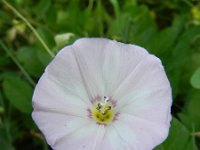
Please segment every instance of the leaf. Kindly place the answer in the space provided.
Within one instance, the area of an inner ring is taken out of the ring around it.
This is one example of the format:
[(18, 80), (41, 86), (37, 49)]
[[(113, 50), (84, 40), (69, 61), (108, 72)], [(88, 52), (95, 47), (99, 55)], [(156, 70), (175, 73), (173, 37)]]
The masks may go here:
[(184, 125), (179, 122), (176, 118), (173, 118), (172, 121), (170, 130), (169, 135), (165, 142), (155, 148), (155, 150), (197, 150), (197, 146), (195, 145), (194, 138)]
[(192, 126), (195, 130), (196, 131), (200, 130), (200, 115), (199, 111), (200, 105), (200, 94), (199, 90), (193, 89), (189, 91), (188, 90), (188, 95), (186, 100), (187, 102), (184, 107), (184, 111), (180, 114), (179, 115), (181, 119), (186, 124), (188, 128), (192, 128)]
[(180, 112), (182, 113), (178, 113), (178, 116), (183, 124), (190, 130), (193, 130), (194, 126), (195, 128), (194, 122), (190, 116), (186, 113), (184, 112)]
[[(168, 77), (170, 81), (173, 93), (173, 97), (174, 99), (177, 95), (179, 91), (179, 86), (181, 75), (181, 71), (179, 70), (174, 70), (168, 73)], [(176, 100), (175, 98), (174, 100)]]
[(4, 134), (6, 133), (4, 133), (5, 131), (6, 130), (0, 127), (0, 150), (14, 150), (14, 148), (11, 143), (7, 140)]
[(24, 113), (30, 114), (32, 110), (31, 100), (32, 94), (33, 89), (32, 88), (26, 81), (16, 76), (11, 76), (6, 78), (5, 78), (3, 82), (3, 90), (7, 98), (13, 106), (14, 106), (19, 110)]
[(57, 16), (57, 12), (54, 5), (51, 5), (46, 14), (45, 20), (50, 27), (51, 25), (51, 27), (56, 29), (55, 23), (54, 25), (52, 22), (56, 22)]
[(0, 53), (1, 57), (0, 58), (0, 68), (2, 68), (2, 67), (7, 65), (11, 62), (10, 61), (6, 55)]
[(4, 107), (3, 103), (4, 105), (3, 101), (2, 92), (0, 90), (0, 126), (1, 124), (1, 117), (4, 113), (5, 112)]
[(191, 78), (191, 85), (195, 88), (200, 89), (200, 66), (194, 73)]
[(180, 32), (182, 28), (181, 28), (179, 24), (181, 24), (178, 22), (181, 22), (182, 23), (180, 19), (180, 17), (176, 17), (174, 21), (174, 22), (173, 26), (166, 28), (159, 32), (159, 34), (153, 38), (152, 43), (151, 41), (150, 46), (151, 52), (153, 52), (157, 54), (161, 54), (165, 55), (166, 52), (170, 52), (174, 44), (177, 39), (178, 35)]
[(19, 134), (19, 132), (16, 132), (12, 133), (13, 129), (16, 131), (18, 130), (16, 130), (17, 128), (15, 123), (15, 126), (12, 126), (12, 123), (8, 121), (9, 120), (4, 118), (4, 120), (2, 124), (0, 126), (0, 150), (15, 150), (15, 149), (12, 143), (13, 143), (15, 136)]
[[(38, 28), (37, 31), (48, 46), (50, 48), (54, 47), (55, 46), (55, 42), (52, 34), (50, 31), (50, 30), (43, 28)], [(43, 47), (39, 41), (38, 40), (38, 44), (43, 48)]]
[(41, 18), (44, 14), (45, 16), (45, 12), (46, 14), (51, 4), (51, 0), (40, 0), (36, 6), (33, 8), (35, 9), (33, 9), (36, 14), (37, 14), (38, 18)]
[(38, 49), (37, 51), (37, 55), (41, 63), (45, 66), (48, 64), (49, 64), (49, 63), (52, 59), (52, 57), (43, 49)]
[[(88, 35), (88, 32), (93, 32), (91, 31), (95, 30), (95, 34), (98, 30), (98, 26), (99, 24), (95, 23), (101, 18), (101, 14), (97, 14), (100, 16), (91, 16), (91, 14), (89, 10), (88, 9), (84, 9), (80, 10), (79, 5), (79, 0), (72, 0), (74, 1), (69, 1), (68, 9), (58, 10), (57, 15), (57, 20), (56, 24), (60, 31), (64, 32), (69, 31), (72, 33), (73, 33), (86, 36)], [(96, 17), (95, 19), (92, 17)]]
[(133, 6), (129, 11), (123, 12), (119, 14), (118, 18), (117, 18), (110, 22), (108, 32), (110, 36), (119, 39), (124, 42), (133, 42), (141, 46), (145, 46), (149, 45), (149, 44), (155, 36), (157, 32), (157, 29), (155, 24), (150, 16), (150, 14), (147, 7), (143, 6)]
[(35, 77), (39, 77), (42, 73), (44, 68), (44, 66), (39, 59), (37, 55), (37, 49), (33, 47), (24, 46), (24, 47), (19, 48), (17, 52), (17, 57), (18, 59), (24, 67), (27, 72), (31, 75)]

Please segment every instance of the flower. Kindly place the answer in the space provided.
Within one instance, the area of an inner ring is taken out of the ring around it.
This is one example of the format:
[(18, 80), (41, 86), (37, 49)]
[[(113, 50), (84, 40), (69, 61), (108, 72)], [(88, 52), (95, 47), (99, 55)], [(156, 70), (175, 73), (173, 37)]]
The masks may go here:
[(35, 89), (33, 97), (33, 106), (34, 110), (32, 116), (38, 126), (45, 136), (48, 143), (54, 150), (135, 150), (148, 150), (152, 149), (166, 139), (169, 130), (171, 117), (170, 113), (172, 100), (171, 92), (171, 88), (163, 67), (159, 59), (153, 55), (149, 54), (145, 49), (135, 45), (125, 44), (107, 39), (97, 38), (83, 38), (78, 40), (72, 45), (64, 47), (47, 67), (44, 73), (40, 79)]

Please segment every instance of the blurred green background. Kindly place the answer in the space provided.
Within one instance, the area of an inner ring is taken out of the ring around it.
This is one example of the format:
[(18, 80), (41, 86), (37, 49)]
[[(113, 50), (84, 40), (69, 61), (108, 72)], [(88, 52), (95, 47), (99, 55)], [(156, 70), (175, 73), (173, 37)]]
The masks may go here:
[[(169, 136), (167, 140), (156, 148), (156, 150), (196, 150), (200, 148), (200, 1), (196, 0), (167, 0), (163, 1), (153, 0), (54, 0), (8, 0), (9, 4), (2, 0), (0, 3), (0, 150), (45, 150), (49, 149), (40, 132), (32, 120), (31, 115), (32, 110), (31, 101), (34, 87), (42, 73), (46, 65), (52, 60), (53, 56), (63, 47), (70, 44), (77, 39), (81, 37), (105, 37), (127, 43), (133, 43), (145, 47), (151, 53), (159, 57), (162, 61), (172, 86), (173, 92), (173, 105), (172, 110), (173, 118)], [(25, 17), (19, 17), (18, 11)], [(41, 40), (47, 44), (41, 44)], [(13, 8), (9, 7), (10, 3)]]

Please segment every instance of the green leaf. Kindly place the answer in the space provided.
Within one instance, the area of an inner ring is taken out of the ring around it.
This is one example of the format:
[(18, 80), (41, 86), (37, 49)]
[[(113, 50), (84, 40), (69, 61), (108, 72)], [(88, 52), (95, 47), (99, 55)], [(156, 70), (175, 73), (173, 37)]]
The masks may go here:
[[(55, 44), (54, 38), (51, 32), (50, 31), (50, 30), (43, 28), (38, 28), (37, 31), (48, 46), (50, 48), (54, 47), (56, 43)], [(41, 44), (38, 40), (38, 44), (42, 47), (44, 46), (40, 45)]]
[(17, 52), (17, 57), (18, 59), (24, 67), (27, 72), (31, 75), (35, 77), (39, 77), (42, 73), (44, 68), (44, 66), (39, 59), (37, 55), (37, 49), (33, 47), (24, 46), (24, 47), (19, 48)]
[[(69, 32), (81, 35), (88, 36), (88, 32), (93, 32), (91, 31), (95, 30), (95, 34), (98, 30), (98, 26), (99, 24), (95, 23), (101, 18), (101, 14), (97, 14), (100, 16), (92, 16), (91, 15), (90, 11), (87, 9), (82, 9), (82, 11), (79, 7), (79, 0), (72, 0), (74, 1), (69, 1), (69, 4), (67, 9), (59, 10), (57, 12), (57, 20), (56, 25), (57, 23), (57, 28), (62, 32), (71, 31)], [(94, 19), (93, 17), (94, 17), (96, 18)]]
[(10, 62), (10, 61), (6, 55), (0, 53), (1, 57), (0, 58), (0, 68), (1, 68), (9, 64)]
[(192, 137), (191, 132), (187, 130), (187, 128), (180, 122), (175, 118), (173, 118), (171, 123), (171, 127), (170, 130), (169, 135), (165, 142), (155, 148), (155, 150), (197, 150), (197, 146), (196, 146), (194, 141), (194, 137)]
[(167, 54), (166, 54), (166, 58), (164, 54), (163, 56), (165, 57), (164, 64), (165, 62), (165, 66), (167, 66), (167, 70), (171, 70), (176, 69), (185, 65), (188, 65), (186, 64), (191, 62), (189, 62), (193, 52), (195, 51), (195, 49), (197, 42), (194, 42), (194, 37), (200, 34), (200, 28), (194, 27), (190, 27), (192, 28), (188, 28), (178, 39), (178, 41), (176, 41), (176, 44), (173, 48), (170, 55), (167, 56)]
[(56, 29), (55, 23), (54, 25), (52, 22), (56, 22), (57, 16), (57, 12), (54, 5), (51, 5), (46, 14), (46, 17), (44, 18), (48, 25), (51, 26), (51, 27)]
[(129, 11), (123, 12), (119, 14), (118, 18), (117, 18), (110, 22), (108, 32), (110, 36), (115, 38), (124, 42), (133, 42), (137, 44), (142, 46), (146, 46), (149, 45), (149, 44), (155, 36), (157, 32), (157, 29), (155, 24), (150, 16), (150, 14), (148, 8), (144, 6), (133, 6)]
[[(181, 71), (179, 70), (174, 70), (168, 73), (168, 77), (170, 81), (173, 93), (173, 94), (174, 99), (177, 95), (179, 91), (179, 84), (181, 76)], [(176, 100), (175, 98), (174, 100)]]
[(195, 88), (200, 89), (200, 66), (194, 73), (191, 78), (191, 85)]
[(0, 124), (0, 150), (15, 150), (15, 148), (13, 144), (14, 140), (15, 138), (16, 140), (16, 136), (20, 134), (19, 133), (17, 129), (18, 127), (17, 128), (15, 123), (14, 125), (13, 122), (10, 122), (13, 121), (14, 120), (10, 120), (9, 122), (8, 118), (6, 118), (6, 115), (3, 120), (3, 122), (4, 123)]
[(186, 100), (187, 102), (184, 107), (184, 111), (183, 111), (180, 116), (180, 113), (179, 115), (181, 119), (188, 127), (188, 128), (192, 128), (192, 126), (195, 130), (196, 131), (200, 130), (200, 115), (199, 111), (200, 105), (200, 94), (199, 90), (193, 89), (189, 91), (188, 90), (188, 95)]
[(37, 55), (41, 63), (45, 66), (49, 64), (49, 63), (52, 59), (52, 57), (43, 49), (38, 49), (37, 51)]
[(0, 127), (0, 150), (14, 150), (14, 148), (7, 138), (7, 136), (5, 132), (5, 129), (4, 129)]
[(181, 22), (183, 22), (181, 17), (179, 16), (174, 19), (174, 21), (173, 25), (167, 28), (166, 28), (159, 32), (157, 36), (153, 37), (153, 39), (151, 43), (150, 42), (150, 46), (151, 52), (165, 56), (165, 53), (169, 53), (173, 47), (173, 46), (177, 39), (180, 32), (181, 30), (182, 32), (182, 26), (180, 25), (184, 24)]
[(13, 106), (14, 106), (19, 110), (24, 113), (30, 114), (32, 110), (31, 100), (32, 98), (32, 92), (33, 90), (31, 86), (24, 80), (16, 76), (11, 76), (6, 78), (5, 78), (3, 82), (3, 89), (5, 94), (7, 98)]
[(4, 113), (5, 112), (4, 107), (3, 103), (4, 105), (3, 101), (2, 92), (0, 90), (0, 126), (1, 124), (1, 117)]
[(192, 131), (195, 126), (194, 122), (190, 116), (185, 112), (182, 112), (178, 114), (178, 116), (183, 124), (190, 130)]
[(34, 7), (34, 11), (37, 15), (39, 19), (41, 17), (46, 13), (47, 13), (48, 10), (51, 4), (51, 0), (40, 0), (36, 6)]

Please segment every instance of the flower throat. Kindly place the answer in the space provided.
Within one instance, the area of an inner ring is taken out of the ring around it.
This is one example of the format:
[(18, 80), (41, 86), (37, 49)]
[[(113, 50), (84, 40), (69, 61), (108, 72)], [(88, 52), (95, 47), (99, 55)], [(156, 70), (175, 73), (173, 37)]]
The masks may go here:
[(100, 124), (104, 124), (108, 123), (113, 120), (114, 113), (113, 109), (113, 105), (110, 100), (109, 97), (104, 96), (104, 98), (103, 102), (101, 101), (96, 101), (93, 105), (92, 110), (91, 114), (92, 112), (92, 117), (96, 122)]

